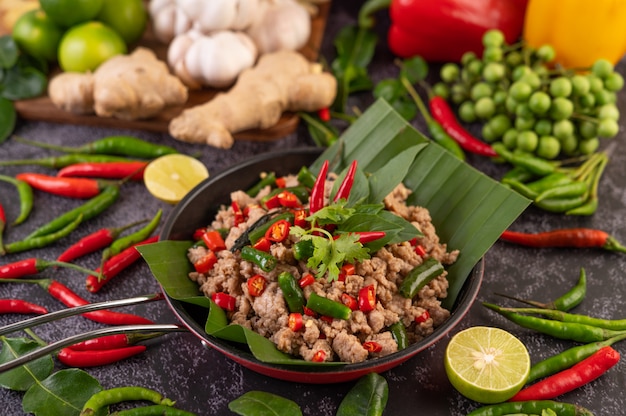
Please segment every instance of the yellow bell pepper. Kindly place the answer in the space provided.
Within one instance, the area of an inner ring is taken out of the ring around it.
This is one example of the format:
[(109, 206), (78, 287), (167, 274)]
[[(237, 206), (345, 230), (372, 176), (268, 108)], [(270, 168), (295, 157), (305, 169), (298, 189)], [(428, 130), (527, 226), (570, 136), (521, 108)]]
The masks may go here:
[(549, 44), (555, 49), (556, 55), (555, 62), (567, 68), (589, 68), (595, 60), (602, 58), (606, 59), (615, 64), (626, 53), (626, 0), (530, 0), (527, 6), (525, 18), (523, 36), (528, 45), (536, 48), (545, 44)]

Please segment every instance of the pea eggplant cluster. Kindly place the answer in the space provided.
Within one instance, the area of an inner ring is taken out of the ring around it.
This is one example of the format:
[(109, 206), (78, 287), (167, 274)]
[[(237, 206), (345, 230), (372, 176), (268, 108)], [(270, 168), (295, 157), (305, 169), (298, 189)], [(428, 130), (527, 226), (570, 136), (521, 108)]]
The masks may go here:
[(581, 268), (578, 281), (573, 287), (561, 296), (548, 302), (520, 299), (506, 295), (505, 296), (530, 305), (526, 307), (505, 307), (486, 302), (483, 305), (519, 326), (557, 338), (572, 341), (578, 344), (562, 352), (535, 363), (531, 367), (526, 386), (506, 403), (483, 407), (471, 413), (472, 416), (492, 414), (523, 413), (535, 413), (542, 409), (551, 409), (558, 414), (591, 415), (590, 411), (576, 405), (554, 401), (557, 397), (581, 387), (600, 377), (620, 361), (620, 353), (611, 346), (626, 338), (626, 319), (610, 320), (569, 312), (583, 301), (586, 295), (587, 279), (585, 270)]

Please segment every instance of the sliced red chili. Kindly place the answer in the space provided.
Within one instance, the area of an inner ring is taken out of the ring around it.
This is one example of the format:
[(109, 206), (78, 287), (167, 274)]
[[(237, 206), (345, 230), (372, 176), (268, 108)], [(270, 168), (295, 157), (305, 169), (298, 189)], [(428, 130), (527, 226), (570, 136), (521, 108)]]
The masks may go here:
[(362, 344), (363, 346), (368, 352), (373, 353), (381, 352), (382, 350), (382, 345), (377, 342), (373, 341), (367, 341)]
[(231, 206), (232, 209), (234, 214), (234, 226), (237, 226), (242, 223), (245, 222), (245, 218), (244, 214), (239, 205), (236, 201), (232, 201)]
[(414, 320), (415, 322), (419, 324), (427, 321), (430, 317), (428, 310), (426, 310), (420, 315), (415, 317)]
[(278, 177), (275, 179), (275, 183), (278, 188), (285, 188), (286, 186), (286, 178), (284, 177)]
[(256, 297), (261, 295), (265, 289), (267, 285), (267, 281), (262, 275), (256, 274), (248, 279), (247, 282), (248, 291), (251, 296)]
[(415, 244), (415, 249), (414, 249), (416, 253), (417, 254), (421, 257), (423, 257), (427, 254), (425, 249), (422, 245), (418, 244), (416, 246)]
[(303, 328), (304, 325), (303, 318), (302, 314), (295, 312), (294, 313), (290, 313), (288, 317), (288, 326), (292, 331), (296, 332)]
[(345, 305), (349, 307), (353, 311), (358, 309), (358, 306), (357, 299), (351, 295), (347, 293), (342, 293), (341, 298), (341, 302)]
[(223, 238), (219, 232), (215, 230), (210, 230), (212, 231), (208, 231), (202, 235), (202, 239), (210, 250), (217, 252), (226, 249), (226, 245)]
[(281, 206), (288, 208), (293, 208), (300, 207), (301, 203), (298, 198), (294, 193), (285, 190), (277, 194), (278, 201)]
[(265, 238), (272, 242), (281, 242), (285, 240), (289, 234), (290, 227), (290, 223), (286, 220), (280, 220), (273, 223), (268, 229), (265, 234)]
[(344, 263), (341, 268), (340, 271), (342, 273), (346, 275), (354, 275), (356, 271), (356, 268), (354, 264), (348, 263)]
[(264, 236), (260, 238), (254, 243), (253, 248), (265, 252), (269, 252), (270, 250), (271, 245), (271, 241), (265, 237)]
[(269, 197), (263, 202), (265, 206), (266, 209), (271, 210), (269, 209), (274, 209), (280, 207), (281, 205), (278, 195), (277, 194)]
[(326, 352), (323, 350), (319, 350), (315, 352), (311, 360), (313, 362), (324, 362), (326, 358)]
[(308, 308), (305, 306), (303, 306), (303, 311), (305, 315), (312, 317), (317, 317), (317, 313), (309, 308)]
[(329, 316), (325, 316), (323, 315), (319, 317), (319, 319), (329, 324), (332, 324), (334, 320), (335, 319)]
[(294, 210), (294, 225), (297, 226), (302, 227), (304, 228), (308, 226), (308, 221), (305, 219), (309, 216), (308, 215), (307, 211), (304, 209), (297, 209), (299, 210)]
[(202, 227), (195, 230), (192, 236), (193, 241), (200, 241), (205, 233), (207, 231), (205, 227)]
[(211, 295), (211, 299), (216, 305), (225, 310), (230, 311), (234, 311), (236, 304), (236, 298), (224, 292), (218, 292)]
[(306, 273), (299, 279), (298, 284), (301, 288), (303, 288), (312, 284), (315, 282), (315, 278), (312, 274), (308, 273)]
[(360, 289), (358, 296), (358, 305), (359, 309), (363, 312), (368, 312), (376, 308), (376, 291), (374, 285), (369, 285)]
[(208, 251), (206, 255), (199, 260), (194, 263), (195, 270), (199, 273), (206, 273), (211, 270), (217, 261), (217, 257), (214, 252)]

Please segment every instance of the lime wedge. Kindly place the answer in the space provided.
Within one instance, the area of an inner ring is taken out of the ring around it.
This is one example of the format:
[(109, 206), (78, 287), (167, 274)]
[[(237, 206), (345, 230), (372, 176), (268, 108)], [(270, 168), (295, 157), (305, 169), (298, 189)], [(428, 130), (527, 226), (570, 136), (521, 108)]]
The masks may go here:
[(510, 333), (499, 328), (476, 326), (463, 330), (452, 337), (446, 349), (444, 361), (446, 373), (452, 385), (464, 396), (480, 403), (499, 403), (507, 400), (517, 393), (525, 385), (530, 369), (530, 358), (526, 347), (520, 340)]
[(144, 173), (144, 183), (149, 192), (158, 199), (172, 204), (176, 204), (192, 189), (198, 184), (209, 176), (209, 172), (204, 164), (198, 160), (190, 156), (182, 154), (168, 154), (155, 159), (146, 166)]

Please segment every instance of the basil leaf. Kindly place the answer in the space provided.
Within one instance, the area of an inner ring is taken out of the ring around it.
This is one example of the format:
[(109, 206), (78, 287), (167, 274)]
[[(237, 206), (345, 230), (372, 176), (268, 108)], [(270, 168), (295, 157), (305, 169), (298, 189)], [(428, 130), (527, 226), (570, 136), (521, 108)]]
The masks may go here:
[(355, 415), (364, 416), (381, 416), (385, 409), (388, 399), (388, 385), (385, 378), (376, 373), (369, 373), (359, 379), (355, 385), (344, 398), (340, 404), (336, 416), (351, 416)]
[(14, 107), (13, 102), (7, 99), (0, 96), (0, 144), (10, 137), (14, 130), (16, 122), (17, 116), (16, 111)]
[(231, 411), (242, 416), (302, 416), (302, 412), (299, 406), (293, 401), (271, 393), (259, 391), (249, 391), (238, 398), (230, 402), (228, 406)]
[[(0, 386), (10, 389), (20, 391), (26, 391), (39, 380), (46, 378), (51, 374), (54, 368), (53, 358), (49, 355), (32, 361), (24, 365), (0, 374)], [(24, 355), (41, 347), (41, 345), (33, 340), (25, 338), (2, 338), (2, 349), (0, 352), (0, 362), (5, 363)]]
[[(79, 369), (72, 368), (58, 371), (39, 383), (32, 386), (24, 395), (22, 404), (23, 410), (27, 413), (32, 413), (38, 416), (56, 416), (60, 415), (69, 416), (78, 416), (87, 400), (94, 394), (100, 392), (102, 388), (99, 381), (84, 371)], [(99, 412), (95, 415), (107, 415), (106, 408)]]

